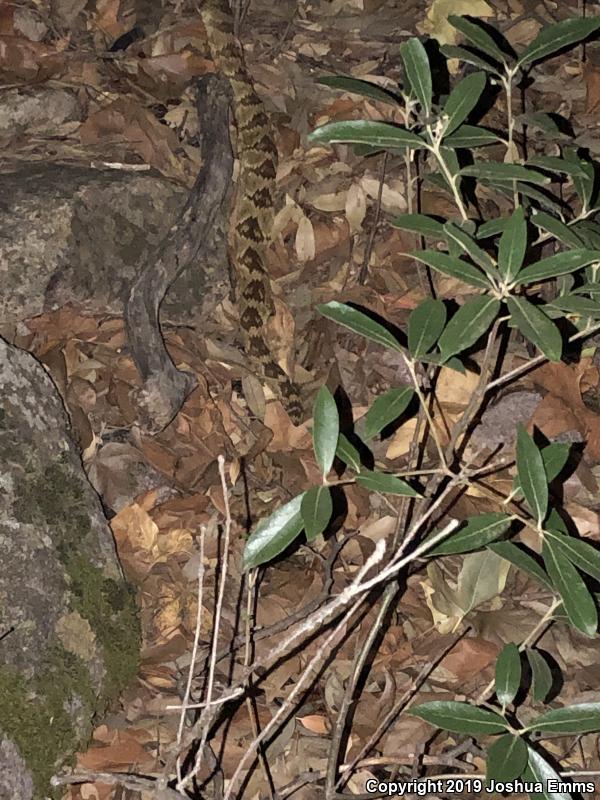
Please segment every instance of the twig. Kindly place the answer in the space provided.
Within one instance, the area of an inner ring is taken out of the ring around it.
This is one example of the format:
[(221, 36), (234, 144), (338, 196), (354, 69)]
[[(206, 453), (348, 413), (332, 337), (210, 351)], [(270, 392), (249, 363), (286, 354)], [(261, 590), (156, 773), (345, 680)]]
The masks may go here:
[(385, 151), (382, 158), (381, 163), (378, 194), (376, 202), (375, 213), (375, 218), (372, 225), (362, 264), (358, 276), (358, 283), (363, 286), (367, 279), (371, 257), (374, 245), (374, 241), (380, 219), (383, 191), (389, 153)]
[[(246, 643), (244, 658), (244, 667), (248, 667), (252, 661), (254, 652), (252, 635), (254, 620), (256, 576), (256, 570), (252, 570), (248, 575), (247, 590), (246, 625), (245, 627)], [(257, 748), (257, 754), (265, 779), (271, 800), (275, 800), (276, 791), (272, 776), (263, 746), (259, 744)], [(260, 737), (260, 724), (255, 701), (250, 691), (248, 691), (246, 698), (246, 705), (252, 728), (252, 733), (257, 741)], [(248, 690), (252, 689), (253, 679), (251, 674), (248, 679)]]
[(131, 773), (105, 772), (86, 770), (68, 775), (53, 776), (50, 782), (52, 786), (71, 785), (100, 782), (105, 784), (122, 786), (133, 791), (139, 791), (153, 793), (156, 800), (181, 800), (181, 795), (167, 787), (161, 787), (159, 779)]
[[(177, 746), (181, 744), (183, 734), (186, 712), (190, 708), (189, 703), (198, 648), (202, 623), (203, 605), (204, 563), (204, 546), (206, 530), (204, 526), (200, 526), (200, 550), (199, 555), (200, 561), (198, 569), (197, 611), (192, 655), (189, 667), (186, 686), (181, 708), (181, 713), (177, 737)], [(181, 760), (179, 757), (176, 764), (178, 781), (182, 781), (181, 764)]]
[(231, 528), (232, 521), (231, 516), (227, 483), (224, 469), (225, 461), (223, 455), (218, 455), (218, 466), (221, 483), (225, 513), (225, 521), (223, 541), (222, 563), (216, 608), (214, 617), (213, 636), (206, 693), (206, 705), (201, 714), (199, 726), (202, 732), (198, 749), (193, 767), (185, 778), (177, 780), (176, 790), (182, 793), (199, 773), (201, 769), (204, 750), (207, 740), (211, 722), (214, 717), (215, 709), (212, 700), (219, 630), (227, 575)]

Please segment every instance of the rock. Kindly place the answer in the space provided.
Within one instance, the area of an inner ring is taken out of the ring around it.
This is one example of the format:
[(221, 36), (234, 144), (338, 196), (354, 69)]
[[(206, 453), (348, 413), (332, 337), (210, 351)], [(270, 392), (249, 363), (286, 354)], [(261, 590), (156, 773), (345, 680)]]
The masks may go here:
[(84, 475), (79, 454), (70, 436), (66, 414), (55, 387), (42, 366), (33, 357), (0, 339), (0, 447), (3, 468), (0, 472), (0, 641), (2, 652), (0, 671), (0, 800), (24, 800), (60, 796), (60, 789), (51, 790), (50, 779), (90, 738), (94, 718), (134, 677), (138, 666), (139, 630), (135, 601), (123, 578), (110, 532), (97, 497)]
[[(0, 277), (3, 289), (0, 299), (0, 323), (14, 323), (71, 303), (91, 311), (121, 314), (132, 283), (155, 252), (186, 201), (188, 192), (163, 178), (146, 173), (76, 167), (51, 164), (23, 165), (18, 171), (2, 175), (2, 201), (0, 205)], [(229, 293), (225, 239), (222, 235), (222, 256), (211, 265), (199, 264), (197, 269), (188, 270), (175, 281), (163, 304), (163, 315), (175, 322), (203, 321), (219, 300)]]

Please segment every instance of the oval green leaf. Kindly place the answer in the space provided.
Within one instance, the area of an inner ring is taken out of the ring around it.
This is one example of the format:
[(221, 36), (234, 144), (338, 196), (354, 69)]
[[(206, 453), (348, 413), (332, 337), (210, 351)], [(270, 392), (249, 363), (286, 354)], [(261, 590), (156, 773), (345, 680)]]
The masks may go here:
[(494, 58), (502, 64), (506, 64), (513, 60), (510, 54), (504, 51), (499, 47), (494, 39), (478, 22), (475, 18), (465, 16), (449, 15), (448, 22), (459, 31), (471, 42), (483, 51), (486, 56)]
[(410, 253), (412, 257), (421, 262), (444, 274), (457, 278), (470, 285), (480, 288), (489, 289), (490, 283), (482, 272), (471, 264), (459, 258), (455, 258), (449, 254), (431, 250), (424, 250), (422, 251), (414, 251)]
[(486, 84), (487, 78), (485, 72), (477, 72), (466, 77), (453, 89), (448, 98), (444, 107), (443, 112), (448, 118), (445, 133), (446, 136), (453, 132), (467, 117), (476, 105), (480, 98)]
[(444, 56), (449, 59), (458, 59), (491, 73), (496, 75), (500, 75), (502, 71), (499, 64), (492, 60), (487, 60), (487, 55), (484, 53), (478, 53), (463, 47), (451, 45), (443, 45), (440, 49)]
[(547, 530), (544, 535), (551, 541), (553, 546), (583, 572), (600, 582), (600, 552), (593, 545), (588, 542), (570, 535), (551, 530)]
[(470, 552), (485, 546), (497, 539), (509, 529), (513, 519), (506, 514), (490, 512), (468, 519), (465, 524), (438, 545), (428, 552), (428, 556), (437, 556)]
[(585, 39), (597, 30), (600, 26), (600, 17), (589, 17), (587, 18), (574, 18), (565, 20), (543, 28), (538, 35), (525, 49), (519, 56), (517, 64), (522, 67), (530, 65), (555, 53), (564, 48), (572, 45)]
[(445, 305), (441, 300), (429, 298), (422, 302), (411, 312), (408, 322), (408, 347), (413, 358), (417, 359), (428, 353), (436, 343), (444, 328), (447, 314)]
[(353, 444), (348, 439), (344, 434), (340, 432), (338, 438), (338, 442), (336, 450), (336, 456), (345, 464), (353, 469), (357, 472), (361, 471), (362, 466), (359, 452)]
[(305, 493), (301, 503), (301, 513), (307, 540), (311, 541), (324, 532), (330, 522), (333, 510), (332, 498), (329, 487), (325, 486), (318, 486), (311, 489)]
[(559, 330), (540, 308), (521, 297), (513, 296), (507, 298), (507, 304), (512, 320), (526, 339), (534, 343), (550, 361), (559, 361), (562, 354), (562, 337)]
[(475, 343), (489, 328), (497, 316), (500, 309), (500, 302), (492, 297), (484, 295), (467, 300), (452, 317), (438, 341), (438, 345), (444, 359), (462, 352)]
[(517, 276), (522, 266), (527, 246), (527, 224), (523, 207), (519, 207), (514, 212), (505, 225), (500, 238), (498, 248), (498, 268), (505, 282), (509, 283)]
[(547, 571), (562, 601), (566, 614), (571, 624), (585, 635), (591, 637), (595, 635), (598, 623), (597, 610), (593, 599), (583, 580), (569, 559), (557, 548), (549, 537), (545, 537), (543, 543), (542, 554)]
[(432, 701), (409, 709), (409, 714), (420, 718), (439, 728), (452, 732), (470, 735), (503, 733), (509, 728), (508, 724), (501, 715), (467, 703), (452, 701)]
[(573, 229), (563, 222), (549, 214), (543, 211), (536, 210), (531, 217), (533, 224), (541, 230), (550, 234), (567, 246), (575, 248), (582, 248), (583, 242)]
[(449, 135), (444, 138), (444, 145), (448, 148), (472, 148), (485, 146), (495, 144), (500, 140), (499, 136), (486, 128), (466, 124), (462, 124), (459, 128)]
[(464, 176), (473, 177), (483, 180), (492, 181), (512, 181), (516, 180), (541, 185), (550, 183), (550, 179), (540, 173), (521, 165), (516, 164), (489, 162), (481, 162), (461, 168), (460, 174)]
[(418, 39), (414, 37), (400, 44), (400, 54), (404, 63), (406, 79), (412, 95), (418, 100), (426, 115), (431, 114), (432, 88), (432, 80), (429, 60), (424, 46)]
[(325, 317), (342, 325), (372, 341), (398, 351), (402, 352), (402, 347), (395, 337), (382, 325), (352, 306), (334, 301), (328, 302), (330, 303), (318, 305), (317, 309)]
[(534, 701), (539, 702), (543, 702), (546, 698), (553, 684), (553, 676), (549, 665), (544, 656), (537, 649), (527, 648), (526, 653), (531, 668), (532, 680), (532, 693)]
[(488, 781), (492, 780), (503, 783), (520, 777), (527, 764), (528, 756), (527, 746), (521, 737), (506, 734), (499, 737), (487, 748), (486, 769), (486, 777)]
[(549, 589), (553, 589), (552, 583), (544, 570), (532, 556), (525, 550), (512, 542), (498, 542), (488, 545), (488, 548), (512, 564), (519, 569), (528, 573), (543, 585)]
[(350, 120), (352, 121), (333, 122), (319, 127), (309, 134), (308, 139), (309, 143), (329, 143), (363, 144), (378, 148), (403, 149), (407, 147), (416, 149), (426, 147), (425, 141), (415, 134), (402, 127), (389, 123), (366, 120)]
[(516, 457), (517, 471), (520, 487), (538, 525), (540, 527), (547, 513), (549, 495), (547, 478), (541, 452), (531, 437), (521, 424), (519, 425), (517, 437)]
[(421, 496), (410, 485), (401, 479), (393, 475), (386, 473), (382, 473), (369, 470), (362, 470), (360, 474), (356, 476), (356, 482), (368, 489), (386, 494), (391, 494), (404, 496), (417, 497)]
[(513, 643), (508, 643), (504, 647), (497, 658), (495, 672), (495, 689), (498, 700), (504, 708), (513, 701), (519, 689), (521, 680), (522, 672), (520, 653), (518, 647)]
[[(527, 745), (528, 753), (528, 765), (523, 775), (524, 780), (528, 781), (541, 783), (543, 787), (548, 787), (550, 781), (552, 781), (551, 785), (558, 786), (564, 784), (564, 780), (561, 777), (547, 761), (535, 750), (529, 745)], [(535, 794), (535, 800), (574, 800), (570, 792), (556, 791), (545, 788), (544, 792)]]
[(412, 231), (422, 235), (442, 239), (444, 238), (443, 224), (433, 217), (423, 214), (402, 214), (391, 220), (391, 225), (402, 230)]
[(315, 400), (313, 414), (314, 425), (312, 435), (314, 452), (322, 474), (323, 478), (327, 476), (332, 466), (337, 447), (339, 432), (339, 416), (335, 400), (328, 388), (324, 385), (319, 391)]
[(391, 93), (371, 82), (349, 76), (337, 75), (335, 76), (324, 76), (317, 79), (317, 83), (347, 92), (363, 96), (389, 104), (396, 105), (401, 101)]
[(252, 569), (271, 560), (285, 549), (299, 534), (303, 528), (303, 522), (300, 511), (304, 492), (261, 521), (250, 535), (245, 545), (243, 560), (244, 570)]
[(496, 272), (496, 268), (493, 261), (486, 251), (481, 248), (467, 232), (460, 227), (450, 222), (444, 223), (444, 232), (447, 240), (456, 242), (459, 246), (473, 261), (476, 264), (484, 270), (488, 276), (494, 276)]
[(409, 404), (414, 394), (412, 387), (393, 388), (376, 399), (365, 416), (364, 427), (364, 434), (367, 439), (376, 435), (388, 425), (399, 417), (405, 410)]
[(567, 274), (593, 263), (600, 262), (600, 251), (581, 249), (568, 250), (543, 259), (527, 267), (519, 274), (517, 285), (529, 284)]
[(550, 733), (578, 735), (600, 730), (600, 703), (583, 703), (566, 707), (553, 709), (540, 715), (529, 723), (528, 730)]
[(594, 300), (578, 295), (561, 295), (548, 304), (551, 308), (556, 308), (568, 314), (577, 315), (581, 317), (595, 319), (600, 318), (600, 303)]

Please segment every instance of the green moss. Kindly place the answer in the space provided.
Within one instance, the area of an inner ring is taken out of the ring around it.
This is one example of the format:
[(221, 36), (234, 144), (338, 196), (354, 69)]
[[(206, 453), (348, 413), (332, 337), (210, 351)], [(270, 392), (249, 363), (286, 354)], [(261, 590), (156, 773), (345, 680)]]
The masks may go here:
[(114, 698), (120, 691), (131, 682), (137, 673), (139, 663), (140, 629), (134, 597), (130, 589), (124, 584), (120, 584), (104, 575), (101, 570), (95, 567), (82, 554), (73, 554), (67, 557), (65, 565), (71, 580), (71, 590), (74, 596), (72, 607), (83, 617), (87, 619), (103, 650), (103, 658), (106, 670), (105, 687), (105, 695), (107, 700)]
[[(14, 706), (14, 713), (5, 725), (0, 711), (0, 724), (18, 744), (24, 756), (46, 792), (48, 778), (57, 754), (68, 752), (86, 741), (77, 741), (62, 703), (74, 694), (85, 699), (89, 714), (90, 725), (95, 714), (104, 712), (109, 702), (135, 677), (138, 667), (140, 639), (140, 629), (135, 600), (132, 592), (127, 586), (107, 576), (82, 553), (82, 544), (92, 531), (86, 502), (89, 494), (85, 485), (75, 473), (69, 461), (69, 456), (65, 455), (41, 471), (35, 464), (26, 465), (16, 487), (17, 505), (15, 515), (20, 521), (48, 525), (68, 580), (71, 593), (70, 610), (76, 611), (89, 622), (100, 648), (105, 670), (102, 696), (95, 699), (85, 664), (63, 649), (55, 651), (42, 672), (64, 673), (66, 684), (53, 677), (48, 683), (48, 690), (40, 686), (43, 710), (41, 719), (36, 706), (27, 702), (28, 692), (36, 691), (15, 674), (5, 670), (0, 681), (0, 703), (5, 708)], [(38, 745), (41, 728), (50, 730), (54, 745)], [(18, 701), (3, 702), (2, 690), (7, 690), (11, 698), (17, 693)], [(81, 671), (87, 680), (87, 691), (83, 685)]]
[(33, 776), (36, 797), (61, 797), (62, 790), (51, 791), (50, 780), (65, 752), (72, 752), (78, 745), (81, 732), (76, 735), (67, 709), (69, 701), (75, 700), (82, 706), (81, 717), (89, 721), (89, 730), (83, 734), (90, 736), (94, 707), (94, 697), (86, 667), (79, 658), (65, 650), (59, 643), (48, 649), (47, 656), (40, 667), (34, 682), (26, 681), (18, 671), (7, 667), (0, 667), (0, 727), (17, 745)]
[(16, 491), (17, 501), (14, 514), (24, 522), (34, 523), (41, 520), (54, 529), (55, 541), (61, 555), (79, 546), (81, 541), (91, 532), (88, 512), (85, 506), (85, 494), (83, 485), (68, 464), (67, 457), (63, 456), (55, 462), (49, 465), (40, 473), (35, 466), (31, 467), (20, 480)]

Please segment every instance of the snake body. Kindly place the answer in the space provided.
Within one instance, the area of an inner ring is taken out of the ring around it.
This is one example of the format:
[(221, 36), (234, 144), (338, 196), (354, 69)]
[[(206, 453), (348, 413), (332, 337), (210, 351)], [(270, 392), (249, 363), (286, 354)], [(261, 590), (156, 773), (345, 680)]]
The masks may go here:
[(237, 131), (236, 144), (239, 171), (230, 229), (230, 255), (237, 285), (236, 291), (244, 348), (248, 357), (259, 366), (265, 378), (273, 383), (290, 416), (295, 422), (299, 421), (302, 411), (298, 389), (275, 360), (265, 337), (266, 324), (274, 309), (271, 281), (266, 266), (266, 252), (270, 242), (274, 220), (274, 200), (278, 155), (269, 119), (245, 65), (243, 50), (234, 33), (232, 14), (227, 0), (206, 0), (199, 11), (206, 30), (211, 57), (217, 70), (227, 79), (231, 87), (233, 115)]

